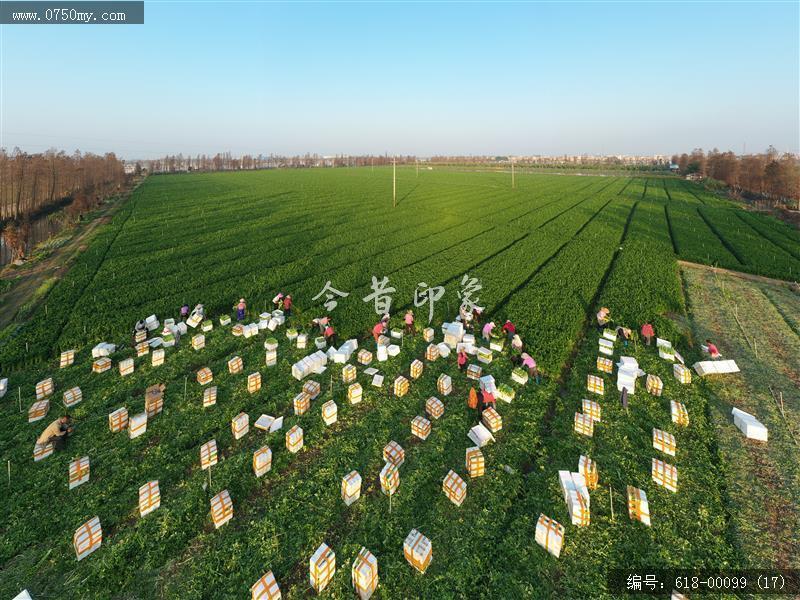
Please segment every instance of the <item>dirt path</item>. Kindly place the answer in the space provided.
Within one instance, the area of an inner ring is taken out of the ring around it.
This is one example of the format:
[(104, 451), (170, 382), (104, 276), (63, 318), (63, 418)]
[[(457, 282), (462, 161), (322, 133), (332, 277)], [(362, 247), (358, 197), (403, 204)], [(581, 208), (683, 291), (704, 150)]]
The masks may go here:
[(691, 268), (714, 272), (735, 277), (757, 283), (764, 283), (782, 286), (792, 285), (789, 281), (741, 272), (687, 261), (677, 260), (678, 264), (682, 267)]
[(17, 268), (6, 267), (0, 274), (0, 279), (15, 279), (13, 287), (4, 294), (0, 295), (0, 304), (3, 308), (0, 312), (0, 330), (12, 322), (19, 310), (33, 295), (42, 283), (48, 279), (63, 277), (80, 253), (86, 249), (93, 234), (99, 227), (110, 222), (114, 214), (128, 199), (132, 193), (144, 180), (142, 179), (133, 184), (131, 188), (109, 202), (95, 218), (88, 222), (80, 224), (74, 229), (71, 239), (64, 245), (56, 249), (46, 258), (35, 263)]

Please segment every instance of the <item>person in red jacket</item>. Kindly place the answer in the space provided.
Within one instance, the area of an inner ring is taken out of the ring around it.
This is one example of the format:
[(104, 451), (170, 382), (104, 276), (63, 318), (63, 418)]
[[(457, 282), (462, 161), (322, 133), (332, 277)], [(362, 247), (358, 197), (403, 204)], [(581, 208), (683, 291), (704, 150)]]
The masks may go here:
[(506, 334), (510, 343), (516, 333), (516, 329), (514, 324), (510, 320), (506, 320), (505, 324), (503, 325), (502, 329)]
[(459, 371), (463, 371), (465, 369), (467, 361), (467, 355), (463, 348), (458, 352), (457, 363), (458, 361), (458, 367)]
[(291, 295), (286, 295), (283, 301), (283, 311), (285, 316), (287, 317), (291, 316), (292, 306), (292, 299)]
[(325, 328), (323, 335), (328, 343), (333, 346), (336, 346), (336, 334), (334, 329), (330, 321)]
[(383, 320), (381, 320), (373, 326), (372, 330), (372, 334), (374, 339), (377, 343), (379, 337), (385, 333), (386, 329), (385, 324)]
[(652, 324), (648, 323), (642, 324), (641, 331), (642, 336), (646, 341), (648, 346), (650, 346), (654, 335), (654, 330)]
[(495, 408), (496, 401), (492, 393), (487, 390), (482, 390), (482, 394), (483, 410), (484, 410), (490, 407)]

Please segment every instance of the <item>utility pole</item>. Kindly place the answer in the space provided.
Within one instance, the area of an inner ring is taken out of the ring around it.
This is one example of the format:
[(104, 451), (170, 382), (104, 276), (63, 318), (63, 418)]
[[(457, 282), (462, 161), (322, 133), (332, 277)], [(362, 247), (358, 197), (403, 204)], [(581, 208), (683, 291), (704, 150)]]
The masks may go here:
[(511, 167), (512, 189), (516, 188), (515, 187), (515, 179), (514, 162), (512, 158), (511, 160)]
[(419, 164), (418, 159), (415, 159), (416, 165), (416, 175), (418, 178), (419, 174)]
[(393, 158), (393, 208), (396, 207), (396, 160), (397, 159)]

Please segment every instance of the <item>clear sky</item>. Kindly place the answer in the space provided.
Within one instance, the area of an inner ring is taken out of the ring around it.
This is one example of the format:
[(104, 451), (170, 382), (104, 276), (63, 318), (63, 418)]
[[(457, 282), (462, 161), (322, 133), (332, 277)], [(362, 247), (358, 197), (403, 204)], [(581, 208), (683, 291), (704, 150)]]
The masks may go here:
[(144, 158), (169, 153), (381, 153), (440, 154), (674, 153), (695, 147), (761, 151), (771, 144), (783, 151), (800, 152), (800, 2), (650, 3), (306, 3), (146, 1), (144, 25), (1, 26), (2, 68), (1, 146), (35, 152), (51, 147), (99, 152), (114, 151), (125, 158)]

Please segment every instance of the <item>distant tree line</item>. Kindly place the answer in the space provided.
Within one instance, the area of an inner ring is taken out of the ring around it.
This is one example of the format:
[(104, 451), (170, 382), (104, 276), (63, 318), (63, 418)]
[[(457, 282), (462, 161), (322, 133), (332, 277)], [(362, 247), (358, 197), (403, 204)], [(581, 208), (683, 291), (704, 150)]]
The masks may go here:
[(4, 242), (16, 257), (23, 255), (31, 222), (36, 217), (63, 206), (67, 206), (76, 214), (82, 214), (118, 191), (126, 177), (123, 163), (112, 153), (99, 155), (77, 151), (70, 155), (54, 149), (32, 155), (16, 148), (10, 154), (4, 149), (0, 149), (0, 231)]
[(344, 155), (325, 156), (310, 153), (293, 156), (285, 156), (272, 154), (255, 156), (248, 154), (236, 157), (227, 152), (213, 155), (199, 154), (195, 156), (178, 154), (151, 160), (137, 161), (137, 170), (145, 169), (152, 173), (175, 173), (193, 171), (229, 171), (280, 168), (345, 167), (380, 166), (391, 165), (394, 159), (398, 164), (413, 164), (417, 159), (413, 156), (367, 155)]
[(735, 193), (755, 198), (787, 203), (797, 201), (800, 210), (800, 157), (787, 153), (781, 154), (771, 146), (766, 152), (759, 154), (737, 155), (730, 151), (721, 152), (716, 148), (706, 154), (702, 149), (695, 149), (689, 154), (673, 155), (672, 162), (678, 165), (679, 173), (686, 175), (695, 174), (700, 177), (707, 177), (724, 183)]

